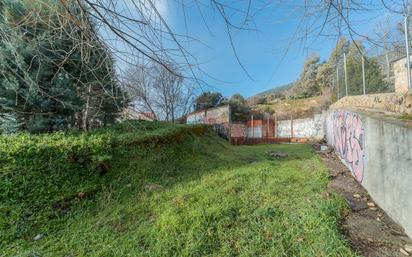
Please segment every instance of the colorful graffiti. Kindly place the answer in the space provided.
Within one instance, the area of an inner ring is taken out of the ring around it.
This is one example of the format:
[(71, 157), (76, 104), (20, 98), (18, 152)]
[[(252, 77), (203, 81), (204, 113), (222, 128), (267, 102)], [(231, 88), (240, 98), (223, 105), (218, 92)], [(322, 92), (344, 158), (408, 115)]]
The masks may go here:
[(328, 140), (334, 147), (336, 152), (351, 170), (357, 181), (362, 182), (365, 163), (365, 131), (362, 122), (361, 117), (357, 114), (345, 111), (336, 111), (329, 116), (327, 124), (328, 132)]

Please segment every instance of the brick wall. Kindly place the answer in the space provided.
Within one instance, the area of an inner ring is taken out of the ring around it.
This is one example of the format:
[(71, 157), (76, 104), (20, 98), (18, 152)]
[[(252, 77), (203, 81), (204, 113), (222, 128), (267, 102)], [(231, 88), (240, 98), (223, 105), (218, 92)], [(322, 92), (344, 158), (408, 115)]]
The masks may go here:
[(234, 138), (242, 138), (246, 137), (246, 125), (244, 124), (232, 124), (231, 129), (231, 137)]

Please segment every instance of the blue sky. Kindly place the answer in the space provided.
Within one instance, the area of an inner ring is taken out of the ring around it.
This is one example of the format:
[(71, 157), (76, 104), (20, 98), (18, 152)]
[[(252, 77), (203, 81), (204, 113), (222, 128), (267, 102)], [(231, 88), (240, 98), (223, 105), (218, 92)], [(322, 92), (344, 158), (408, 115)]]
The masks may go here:
[[(273, 4), (263, 8), (252, 5), (251, 13), (259, 12), (253, 19), (253, 27), (258, 30), (232, 30), (233, 39), (239, 58), (252, 78), (249, 78), (238, 63), (233, 52), (223, 19), (216, 10), (209, 9), (209, 0), (202, 8), (205, 21), (201, 17), (199, 10), (194, 1), (185, 1), (185, 14), (175, 1), (169, 0), (153, 0), (164, 17), (175, 33), (186, 34), (197, 39), (203, 43), (194, 42), (182, 43), (184, 47), (197, 58), (201, 68), (206, 74), (199, 76), (209, 86), (202, 89), (212, 91), (221, 91), (226, 97), (238, 92), (247, 97), (266, 90), (292, 82), (298, 79), (305, 59), (310, 55), (315, 53), (320, 55), (322, 61), (327, 59), (338, 38), (313, 37), (305, 44), (294, 39), (294, 35), (302, 16), (301, 1), (272, 1), (280, 4)], [(383, 17), (384, 13), (370, 11), (366, 13), (354, 14), (351, 18), (356, 24), (357, 31), (367, 34), (374, 30), (378, 21)], [(236, 12), (227, 11), (235, 25), (243, 22), (243, 16)], [(239, 1), (226, 1), (232, 7), (246, 10)], [(326, 33), (336, 33), (336, 31), (326, 31)], [(313, 19), (319, 18), (315, 13)], [(319, 21), (323, 21), (322, 16)], [(309, 22), (314, 20), (305, 20)]]
[[(302, 67), (304, 59), (310, 54), (316, 52), (320, 54), (322, 58), (327, 58), (333, 46), (333, 42), (327, 45), (322, 44), (307, 51), (297, 44), (293, 44), (286, 53), (289, 44), (298, 22), (298, 17), (292, 15), (287, 7), (270, 7), (255, 17), (254, 22), (258, 31), (251, 30), (241, 31), (233, 30), (233, 38), (239, 58), (249, 73), (252, 79), (247, 76), (235, 58), (223, 20), (216, 11), (207, 12), (203, 13), (207, 19), (207, 25), (214, 34), (211, 34), (195, 8), (187, 10), (192, 11), (188, 25), (189, 34), (199, 38), (207, 47), (197, 44), (188, 45), (202, 64), (201, 68), (214, 77), (224, 82), (203, 77), (211, 86), (210, 90), (220, 90), (224, 95), (229, 96), (235, 93), (240, 93), (245, 96), (250, 96), (268, 89), (295, 81), (298, 77)], [(170, 21), (176, 29), (184, 28), (184, 23), (171, 14)]]
[[(253, 20), (258, 31), (234, 31), (234, 42), (240, 59), (250, 74), (253, 80), (248, 77), (237, 62), (230, 45), (229, 39), (222, 19), (216, 11), (204, 12), (208, 28), (212, 30), (213, 34), (209, 33), (196, 8), (187, 8), (188, 33), (206, 43), (208, 47), (203, 47), (197, 44), (188, 45), (190, 49), (198, 57), (200, 62), (205, 62), (201, 67), (210, 75), (228, 83), (224, 83), (205, 78), (210, 84), (225, 95), (229, 96), (235, 93), (240, 93), (247, 97), (266, 90), (292, 82), (298, 79), (305, 60), (310, 54), (318, 53), (323, 61), (328, 58), (337, 41), (337, 37), (328, 38), (319, 36), (314, 38), (304, 46), (298, 41), (294, 41), (293, 37), (302, 15), (299, 1), (278, 1), (282, 4), (269, 6), (259, 13)], [(376, 30), (377, 23), (381, 22), (389, 15), (381, 10), (377, 11), (370, 10), (366, 12), (354, 13), (351, 18), (355, 29), (365, 35), (372, 36)], [(169, 20), (175, 29), (182, 29), (184, 25), (172, 5), (169, 5), (169, 9), (173, 9), (170, 14)], [(391, 17), (395, 20), (401, 21), (402, 17)]]

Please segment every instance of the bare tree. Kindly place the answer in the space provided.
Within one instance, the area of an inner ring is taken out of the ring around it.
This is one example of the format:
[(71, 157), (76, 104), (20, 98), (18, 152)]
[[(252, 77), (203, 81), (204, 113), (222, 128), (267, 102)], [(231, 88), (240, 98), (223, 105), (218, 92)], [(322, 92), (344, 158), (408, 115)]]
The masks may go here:
[[(135, 110), (139, 112), (149, 112), (154, 114), (157, 119), (174, 122), (179, 117), (185, 115), (189, 111), (193, 101), (193, 94), (192, 85), (185, 84), (184, 78), (180, 74), (178, 69), (170, 65), (167, 69), (156, 63), (149, 66), (147, 65), (132, 67), (128, 70), (123, 82), (132, 99), (132, 104)], [(174, 73), (170, 72), (171, 69)]]
[[(60, 0), (58, 2), (50, 0), (41, 0), (44, 5), (50, 5), (59, 10), (57, 22), (44, 24), (49, 29), (66, 35), (74, 40), (73, 48), (63, 52), (59, 49), (49, 49), (66, 57), (63, 62), (54, 64), (63, 69), (66, 62), (76, 49), (80, 52), (82, 61), (81, 65), (90, 77), (95, 77), (98, 82), (102, 76), (89, 67), (89, 61), (95, 47), (102, 44), (110, 50), (110, 54), (102, 55), (100, 61), (104, 66), (104, 59), (112, 57), (116, 60), (116, 73), (124, 76), (126, 67), (135, 66), (135, 71), (144, 66), (146, 77), (138, 80), (155, 81), (161, 72), (145, 66), (155, 64), (174, 76), (174, 80), (163, 76), (164, 83), (142, 83), (147, 87), (138, 89), (152, 94), (152, 87), (164, 86), (164, 88), (156, 88), (156, 92), (164, 91), (163, 104), (149, 103), (148, 99), (140, 98), (150, 112), (157, 112), (162, 108), (166, 119), (174, 120), (176, 116), (175, 107), (169, 103), (175, 100), (164, 97), (177, 94), (166, 85), (171, 84), (183, 92), (188, 91), (190, 81), (191, 92), (209, 84), (201, 79), (211, 75), (204, 72), (196, 56), (190, 50), (189, 43), (203, 43), (188, 32), (183, 34), (175, 32), (158, 2), (162, 0)], [(235, 34), (244, 30), (258, 30), (253, 20), (259, 13), (272, 7), (274, 12), (278, 10), (277, 6), (283, 5), (290, 9), (298, 19), (297, 27), (290, 40), (290, 44), (300, 43), (304, 47), (310, 46), (317, 37), (336, 38), (346, 35), (355, 42), (359, 39), (378, 45), (383, 43), (380, 40), (361, 33), (357, 26), (362, 23), (356, 16), (362, 17), (362, 13), (385, 11), (398, 15), (410, 16), (410, 3), (406, 0), (397, 1), (393, 0), (370, 1), (344, 0), (311, 0), (300, 3), (292, 3), (282, 0), (247, 0), (231, 1), (215, 0), (205, 1), (163, 0), (163, 3), (181, 10), (183, 23), (187, 26), (188, 20), (186, 16), (188, 9), (197, 10), (209, 32), (214, 34), (204, 13), (214, 12), (222, 22), (222, 27), (228, 35), (228, 43), (232, 50), (235, 58), (248, 77), (252, 78), (237, 51)], [(87, 130), (87, 121), (93, 115), (87, 104), (85, 111), (79, 115), (80, 126)], [(32, 12), (30, 17), (15, 24), (23, 30), (34, 19), (46, 20)], [(83, 88), (91, 88), (90, 84), (84, 82), (79, 78), (72, 78)], [(100, 91), (109, 97), (114, 97), (111, 91), (102, 87)], [(86, 103), (91, 101), (87, 90), (83, 98)], [(35, 88), (38, 81), (24, 80)], [(7, 35), (0, 35), (4, 41), (8, 41)], [(63, 106), (70, 108), (67, 102), (61, 102)], [(49, 57), (43, 53), (38, 53), (44, 58)], [(146, 75), (152, 71), (157, 75)], [(23, 70), (22, 75), (29, 72)], [(173, 67), (180, 67), (177, 71)]]

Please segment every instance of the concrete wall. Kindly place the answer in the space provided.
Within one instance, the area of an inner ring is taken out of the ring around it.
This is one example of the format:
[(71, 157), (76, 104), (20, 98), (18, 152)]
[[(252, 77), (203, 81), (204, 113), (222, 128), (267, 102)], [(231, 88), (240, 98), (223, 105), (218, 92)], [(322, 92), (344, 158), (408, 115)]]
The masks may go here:
[(276, 124), (277, 128), (276, 129), (277, 133), (277, 137), (284, 138), (291, 138), (292, 136), (292, 129), (291, 131), (292, 125), (291, 120), (281, 120), (276, 122), (278, 123)]
[(220, 136), (227, 139), (231, 136), (229, 135), (230, 119), (230, 105), (218, 107), (191, 113), (187, 115), (186, 120), (186, 124), (207, 124), (212, 125), (216, 133)]
[(186, 119), (186, 123), (189, 124), (229, 124), (230, 122), (230, 109), (229, 105), (225, 105), (227, 106), (223, 106), (200, 111), (191, 113), (187, 115)]
[(247, 127), (247, 137), (250, 138), (262, 138), (263, 136), (263, 129), (262, 125), (257, 125), (252, 128), (253, 127)]
[(375, 114), (370, 114), (341, 110), (331, 110), (326, 120), (326, 130), (328, 142), (334, 146), (343, 163), (351, 170), (353, 175), (363, 186), (369, 193), (376, 203), (387, 212), (389, 216), (403, 227), (408, 235), (412, 238), (412, 126), (399, 120), (384, 118)]
[(277, 130), (278, 137), (285, 138), (289, 137), (300, 138), (307, 138), (322, 139), (324, 136), (324, 125), (326, 117), (326, 113), (321, 114), (316, 114), (313, 118), (295, 119), (294, 118), (293, 123), (290, 119), (288, 120), (277, 121)]

